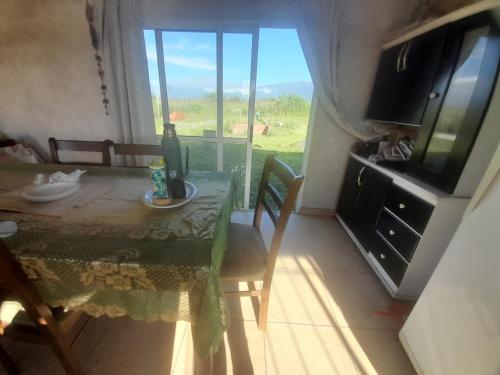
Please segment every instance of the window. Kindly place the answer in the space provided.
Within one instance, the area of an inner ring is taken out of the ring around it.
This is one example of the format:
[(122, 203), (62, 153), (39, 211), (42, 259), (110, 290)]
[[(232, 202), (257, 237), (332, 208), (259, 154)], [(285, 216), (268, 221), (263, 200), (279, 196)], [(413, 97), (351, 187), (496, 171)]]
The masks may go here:
[[(166, 30), (144, 30), (156, 134), (161, 136), (164, 122), (175, 123), (182, 145), (189, 146), (191, 169), (230, 171), (235, 174), (239, 188), (238, 197), (246, 209), (253, 206), (265, 157), (270, 153), (276, 153), (299, 172), (305, 143), (312, 92), (312, 85), (295, 30), (265, 29), (244, 30), (190, 31)], [(258, 49), (264, 63), (260, 62), (257, 70)], [(261, 83), (257, 87), (257, 71)], [(259, 34), (263, 38), (259, 45)]]

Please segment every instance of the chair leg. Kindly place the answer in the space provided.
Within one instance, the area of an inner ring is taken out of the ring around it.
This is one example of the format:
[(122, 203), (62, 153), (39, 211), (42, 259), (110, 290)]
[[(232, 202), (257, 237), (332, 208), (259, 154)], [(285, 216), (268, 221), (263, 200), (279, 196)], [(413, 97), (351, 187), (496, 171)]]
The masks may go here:
[(7, 373), (7, 374), (12, 375), (16, 375), (20, 373), (20, 372), (16, 365), (2, 346), (0, 344), (0, 363)]
[(49, 324), (45, 326), (40, 327), (43, 334), (64, 368), (69, 375), (84, 375), (84, 372), (74, 352), (71, 347), (69, 341), (56, 324), (54, 321), (53, 324)]
[(260, 307), (259, 311), (258, 322), (258, 327), (259, 329), (264, 331), (267, 329), (267, 325), (268, 309), (269, 304), (270, 288), (268, 287), (263, 287), (261, 293)]

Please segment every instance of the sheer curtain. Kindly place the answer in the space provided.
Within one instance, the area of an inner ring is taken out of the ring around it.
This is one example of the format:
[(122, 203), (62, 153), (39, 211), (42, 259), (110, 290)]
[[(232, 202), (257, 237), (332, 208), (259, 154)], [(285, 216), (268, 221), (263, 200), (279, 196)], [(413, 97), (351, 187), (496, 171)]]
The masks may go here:
[(341, 31), (341, 22), (344, 0), (292, 0), (294, 15), (299, 38), (312, 79), (319, 104), (335, 125), (341, 128), (348, 133), (358, 138), (367, 139), (371, 137), (366, 127), (361, 124), (349, 124), (343, 117), (338, 108), (337, 67), (339, 52), (339, 38)]
[(103, 0), (99, 8), (102, 45), (102, 49), (105, 77), (107, 83), (110, 102), (110, 113), (117, 128), (121, 131), (122, 137), (120, 141), (128, 143), (156, 143), (151, 97), (147, 67), (147, 61), (143, 31), (143, 24), (141, 2), (136, 0)]

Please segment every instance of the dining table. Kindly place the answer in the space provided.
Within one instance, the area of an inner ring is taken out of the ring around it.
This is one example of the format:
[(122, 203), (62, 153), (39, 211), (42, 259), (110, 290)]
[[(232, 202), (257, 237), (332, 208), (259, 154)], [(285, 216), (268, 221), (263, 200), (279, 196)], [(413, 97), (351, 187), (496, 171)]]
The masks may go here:
[[(235, 183), (232, 173), (211, 171), (191, 171), (186, 179), (197, 187), (196, 196), (185, 205), (175, 208), (151, 208), (143, 203), (144, 192), (151, 187), (150, 172), (145, 168), (5, 163), (0, 165), (0, 221), (11, 221), (17, 223), (17, 233), (3, 240), (14, 255), (47, 304), (53, 307), (61, 306), (76, 311), (82, 311), (93, 317), (107, 316), (116, 317), (127, 316), (135, 320), (172, 322), (186, 321), (191, 323), (195, 351), (199, 357), (206, 358), (216, 352), (230, 321), (219, 280), (219, 273), (224, 257), (231, 214), (236, 205)], [(37, 174), (49, 175), (57, 171), (70, 172), (77, 168), (87, 170), (80, 178), (80, 190), (71, 196), (54, 202), (42, 203), (27, 202), (22, 196), (23, 188), (31, 183)]]

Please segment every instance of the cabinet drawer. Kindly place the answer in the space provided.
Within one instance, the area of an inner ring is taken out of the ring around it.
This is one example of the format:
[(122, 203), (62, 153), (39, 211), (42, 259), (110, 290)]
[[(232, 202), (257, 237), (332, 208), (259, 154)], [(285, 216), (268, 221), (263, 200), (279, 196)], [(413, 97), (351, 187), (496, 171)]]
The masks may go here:
[(407, 268), (407, 264), (380, 238), (378, 234), (374, 234), (370, 248), (370, 251), (375, 258), (396, 285), (399, 286)]
[(383, 210), (379, 218), (376, 229), (398, 252), (402, 256), (410, 263), (411, 258), (420, 238), (397, 219), (390, 215), (387, 211)]
[(405, 191), (393, 184), (390, 189), (384, 205), (392, 212), (417, 231), (418, 233), (423, 234), (424, 230), (431, 215), (434, 207), (430, 204)]

